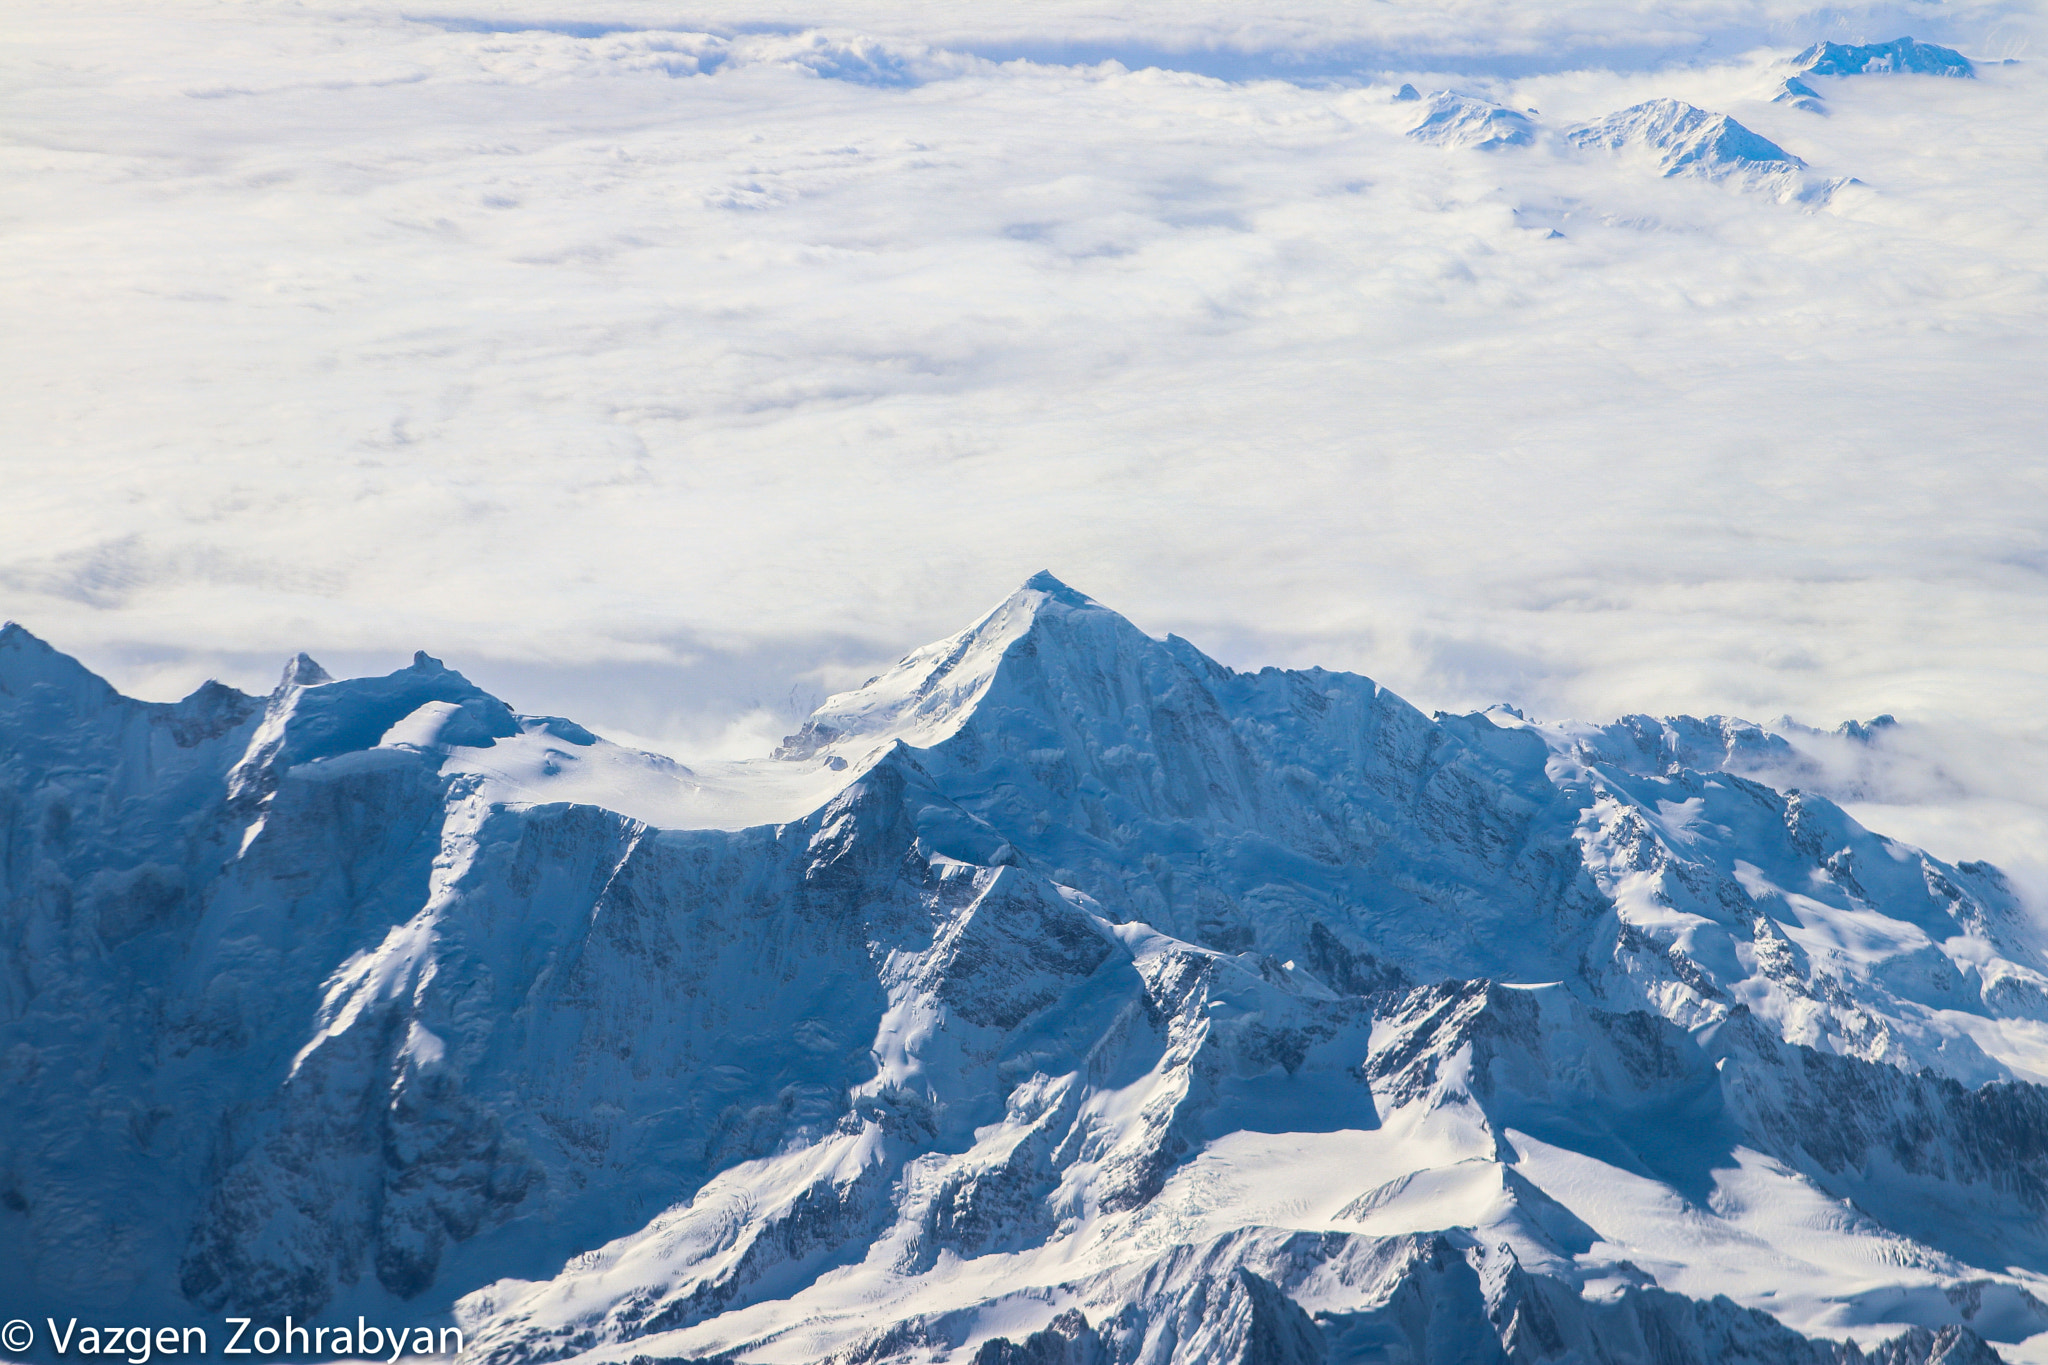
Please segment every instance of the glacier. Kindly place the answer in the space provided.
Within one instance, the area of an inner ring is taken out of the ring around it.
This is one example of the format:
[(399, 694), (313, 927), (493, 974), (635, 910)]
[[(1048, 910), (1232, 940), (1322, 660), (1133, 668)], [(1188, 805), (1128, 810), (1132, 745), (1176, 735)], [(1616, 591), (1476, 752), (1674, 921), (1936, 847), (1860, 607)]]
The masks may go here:
[(1890, 1365), (2042, 1358), (2048, 1301), (2048, 943), (1996, 867), (1944, 861), (1865, 829), (1827, 798), (1796, 734), (1723, 717), (1539, 723), (1511, 709), (1428, 715), (1364, 677), (1315, 669), (1236, 672), (1041, 573), (970, 627), (825, 703), (767, 759), (691, 765), (610, 743), (567, 718), (523, 715), (425, 653), (389, 677), (336, 679), (301, 654), (266, 698), (210, 684), (176, 704), (134, 701), (17, 625), (0, 632), (0, 1076), (0, 1299), (30, 1318), (86, 1312), (176, 1323), (228, 1312), (462, 1324), (475, 1361), (1016, 1362), (1883, 1361)]

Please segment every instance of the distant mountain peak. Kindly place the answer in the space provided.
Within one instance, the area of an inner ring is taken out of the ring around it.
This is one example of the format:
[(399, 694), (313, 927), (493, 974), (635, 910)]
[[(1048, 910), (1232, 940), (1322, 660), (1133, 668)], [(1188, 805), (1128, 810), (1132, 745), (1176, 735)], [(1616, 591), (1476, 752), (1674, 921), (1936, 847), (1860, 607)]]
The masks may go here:
[(1674, 99), (1660, 98), (1637, 104), (1571, 130), (1567, 135), (1573, 145), (1617, 151), (1640, 148), (1654, 154), (1664, 176), (1694, 175), (1718, 179), (1732, 174), (1781, 173), (1804, 169), (1805, 162), (1730, 117)]
[(1026, 580), (1018, 592), (1040, 592), (1066, 606), (1084, 608), (1090, 607), (1104, 609), (1093, 599), (1071, 587), (1048, 570), (1041, 570)]
[(1826, 114), (1827, 110), (1818, 91), (1797, 75), (1784, 79), (1772, 97), (1772, 103), (1785, 103), (1806, 112)]
[(0, 628), (0, 696), (25, 696), (36, 690), (51, 698), (63, 697), (66, 705), (81, 711), (112, 705), (122, 700), (113, 688), (80, 661), (60, 651), (19, 624), (11, 622)]
[(306, 653), (300, 652), (287, 662), (280, 679), (279, 689), (314, 686), (333, 682), (332, 675)]
[(1536, 126), (1525, 114), (1487, 100), (1441, 89), (1428, 95), (1421, 106), (1421, 118), (1406, 134), (1416, 140), (1444, 147), (1490, 150), (1533, 144)]
[(0, 649), (43, 656), (58, 654), (54, 647), (17, 622), (9, 620), (0, 625)]
[(1730, 117), (1674, 99), (1660, 98), (1637, 104), (1567, 130), (1566, 139), (1576, 147), (1652, 157), (1662, 177), (1699, 178), (1817, 206), (1850, 181), (1841, 178), (1821, 180), (1808, 175), (1805, 161)]
[(831, 748), (850, 760), (895, 740), (922, 749), (953, 735), (975, 710), (1014, 651), (1061, 654), (1082, 672), (1111, 665), (1115, 658), (1137, 652), (1158, 652), (1162, 658), (1178, 657), (1118, 613), (1073, 588), (1048, 571), (1041, 571), (965, 631), (916, 650), (859, 688), (829, 697), (798, 732), (787, 737), (773, 756), (787, 760), (808, 760)]
[(1919, 41), (1907, 36), (1886, 43), (1855, 45), (1824, 41), (1811, 46), (1794, 58), (1794, 67), (1799, 74), (1822, 76), (1844, 76), (1870, 74), (1925, 74), (1954, 78), (1973, 78), (1974, 64), (1957, 50)]

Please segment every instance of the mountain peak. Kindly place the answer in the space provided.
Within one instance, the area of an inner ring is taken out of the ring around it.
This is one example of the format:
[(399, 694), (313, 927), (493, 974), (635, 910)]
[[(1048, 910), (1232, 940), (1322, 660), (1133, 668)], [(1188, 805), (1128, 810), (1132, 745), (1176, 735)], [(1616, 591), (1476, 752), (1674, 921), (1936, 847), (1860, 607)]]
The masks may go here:
[(1574, 129), (1566, 135), (1578, 147), (1621, 151), (1640, 148), (1654, 154), (1663, 176), (1693, 175), (1711, 179), (1797, 172), (1806, 163), (1731, 118), (1675, 99), (1661, 98), (1640, 103)]
[(1099, 603), (1069, 586), (1048, 570), (1041, 570), (1030, 577), (1019, 589), (1019, 593), (1028, 592), (1042, 593), (1058, 602), (1071, 607), (1100, 607)]
[(17, 623), (11, 621), (0, 627), (0, 696), (24, 696), (39, 689), (47, 699), (63, 698), (63, 704), (81, 712), (102, 707), (120, 699), (115, 689), (80, 661), (62, 652)]
[(507, 705), (424, 652), (417, 652), (411, 665), (383, 676), (336, 680), (304, 652), (288, 661), (271, 704), (278, 728), (265, 757), (294, 764), (376, 746), (393, 726), (429, 704), (439, 704), (442, 711), (460, 711), (467, 718), (459, 732), (467, 737), (456, 742), (485, 747), (495, 739), (520, 733), (517, 722)]
[(10, 620), (0, 625), (0, 649), (46, 655), (56, 653), (53, 647), (17, 622)]
[(1535, 139), (1535, 126), (1525, 114), (1489, 101), (1442, 89), (1428, 96), (1418, 121), (1406, 134), (1416, 140), (1451, 148), (1474, 148), (1491, 151), (1506, 147), (1531, 145)]
[(774, 756), (786, 760), (810, 759), (831, 747), (855, 746), (865, 752), (892, 741), (926, 749), (956, 732), (990, 689), (1006, 659), (1022, 653), (1070, 655), (1085, 670), (1137, 649), (1165, 649), (1118, 613), (1073, 588), (1048, 571), (1040, 571), (967, 630), (918, 649), (857, 689), (829, 697), (798, 732), (787, 737)]
[(281, 676), (279, 686), (280, 690), (318, 685), (333, 681), (332, 676), (306, 652), (300, 652), (287, 662)]
[(1798, 73), (1825, 76), (1842, 76), (1872, 74), (1926, 74), (1954, 78), (1969, 78), (1975, 75), (1973, 63), (1957, 50), (1919, 41), (1907, 36), (1886, 43), (1854, 45), (1823, 41), (1811, 46), (1793, 59)]

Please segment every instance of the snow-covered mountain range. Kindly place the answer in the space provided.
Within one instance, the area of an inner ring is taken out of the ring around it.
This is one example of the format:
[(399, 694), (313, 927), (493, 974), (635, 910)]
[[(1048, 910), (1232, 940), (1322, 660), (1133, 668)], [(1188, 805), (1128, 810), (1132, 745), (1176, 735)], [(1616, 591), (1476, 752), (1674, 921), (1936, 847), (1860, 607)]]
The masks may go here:
[(133, 701), (16, 625), (0, 635), (0, 1301), (30, 1319), (86, 1311), (163, 1322), (245, 1313), (462, 1323), (477, 1361), (1014, 1362), (1968, 1362), (2039, 1357), (2048, 1321), (2048, 961), (2042, 933), (1992, 866), (1945, 863), (1865, 829), (1806, 786), (1813, 770), (1785, 736), (1727, 718), (1537, 724), (1508, 709), (1430, 717), (1362, 676), (1317, 670), (1234, 672), (1040, 574), (972, 627), (826, 703), (769, 760), (691, 767), (614, 745), (563, 718), (523, 716), (426, 655), (389, 677), (336, 680), (301, 655), (266, 700), (211, 683), (175, 705)]
[[(1562, 145), (1582, 151), (1608, 152), (1642, 164), (1661, 176), (1702, 179), (1808, 206), (1820, 206), (1854, 177), (1816, 179), (1802, 159), (1726, 115), (1668, 97), (1652, 99), (1561, 131)], [(1826, 113), (1824, 94), (1807, 78), (1907, 74), (1969, 79), (1976, 75), (1972, 62), (1958, 51), (1905, 37), (1888, 43), (1855, 46), (1823, 41), (1795, 56), (1771, 99), (1813, 113)], [(1535, 110), (1518, 111), (1475, 96), (1442, 89), (1424, 98), (1410, 86), (1403, 86), (1393, 101), (1421, 100), (1420, 117), (1406, 133), (1416, 140), (1449, 148), (1491, 151), (1534, 144), (1540, 139)]]

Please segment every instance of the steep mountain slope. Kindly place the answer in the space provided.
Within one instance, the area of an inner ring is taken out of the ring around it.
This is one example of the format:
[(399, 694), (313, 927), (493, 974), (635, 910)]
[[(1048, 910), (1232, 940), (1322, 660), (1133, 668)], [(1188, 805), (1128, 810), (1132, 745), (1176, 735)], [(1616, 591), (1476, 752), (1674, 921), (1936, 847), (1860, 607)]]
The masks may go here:
[(1673, 99), (1656, 99), (1624, 109), (1567, 131), (1567, 141), (1580, 148), (1599, 149), (1649, 159), (1661, 176), (1700, 178), (1809, 202), (1823, 201), (1841, 182), (1811, 183), (1804, 177), (1805, 162), (1729, 117)]
[[(1731, 995), (1788, 1024), (1789, 1037), (1969, 1077), (2048, 1074), (2028, 1026), (2006, 1032), (1999, 1020), (2031, 1020), (2041, 943), (1993, 868), (1947, 866), (1866, 832), (1824, 799), (1772, 790), (1738, 775), (1790, 762), (1789, 747), (1752, 726), (1718, 720), (1537, 728), (1508, 713), (1431, 719), (1363, 677), (1314, 671), (1232, 674), (1179, 640), (1152, 641), (1116, 614), (1043, 577), (973, 630), (919, 652), (865, 688), (828, 701), (782, 753), (865, 763), (893, 741), (914, 745), (942, 791), (1006, 835), (1054, 880), (1193, 942), (1298, 961), (1336, 990), (1364, 990), (1473, 973), (1519, 981), (1572, 980), (1594, 1000), (1647, 1004), (1682, 1021), (1722, 1009)], [(1835, 999), (1811, 984), (1808, 967), (1857, 985)], [(1803, 966), (1780, 968), (1779, 936)]]
[(1495, 103), (1445, 90), (1433, 92), (1423, 101), (1420, 120), (1406, 133), (1410, 138), (1440, 146), (1488, 150), (1534, 143), (1536, 127), (1526, 115)]
[(769, 761), (700, 772), (615, 747), (562, 719), (522, 717), (425, 655), (389, 678), (333, 681), (302, 655), (266, 703), (212, 685), (173, 707), (131, 702), (14, 626), (0, 637), (0, 866), (5, 872), (0, 1290), (36, 1314), (112, 1308), (169, 1322), (226, 1310), (440, 1321), (454, 1303), (479, 1359), (1010, 1360), (1854, 1360), (1856, 1338), (1886, 1361), (1964, 1360), (2047, 1331), (2048, 958), (1995, 869), (1948, 865), (1864, 831), (1826, 800), (1765, 784), (1799, 772), (1797, 751), (1756, 727), (1717, 719), (1536, 726), (1509, 712), (1429, 717), (1355, 674), (1227, 670), (1041, 574), (979, 623), (825, 705)]

